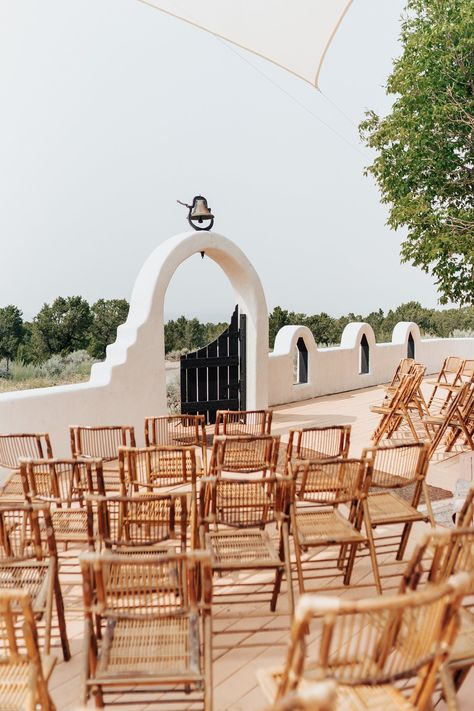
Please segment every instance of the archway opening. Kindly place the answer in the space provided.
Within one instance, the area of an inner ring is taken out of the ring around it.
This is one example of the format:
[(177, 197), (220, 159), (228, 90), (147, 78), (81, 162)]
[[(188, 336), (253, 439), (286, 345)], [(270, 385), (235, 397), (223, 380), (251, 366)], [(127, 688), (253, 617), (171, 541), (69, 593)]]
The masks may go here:
[(369, 344), (365, 334), (363, 334), (360, 344), (360, 357), (359, 374), (368, 374), (370, 370), (370, 353)]
[(407, 344), (407, 357), (411, 359), (415, 359), (415, 344), (413, 336), (411, 332), (410, 332), (408, 337)]

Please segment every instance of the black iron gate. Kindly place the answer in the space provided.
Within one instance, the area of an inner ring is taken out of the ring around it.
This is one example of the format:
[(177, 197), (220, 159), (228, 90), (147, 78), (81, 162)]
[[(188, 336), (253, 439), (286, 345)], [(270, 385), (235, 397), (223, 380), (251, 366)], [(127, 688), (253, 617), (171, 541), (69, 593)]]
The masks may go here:
[(215, 422), (216, 411), (226, 409), (238, 410), (246, 409), (246, 314), (240, 314), (236, 305), (229, 327), (215, 341), (200, 349), (181, 357), (180, 367), (181, 389), (181, 413), (186, 414), (205, 414), (207, 424)]

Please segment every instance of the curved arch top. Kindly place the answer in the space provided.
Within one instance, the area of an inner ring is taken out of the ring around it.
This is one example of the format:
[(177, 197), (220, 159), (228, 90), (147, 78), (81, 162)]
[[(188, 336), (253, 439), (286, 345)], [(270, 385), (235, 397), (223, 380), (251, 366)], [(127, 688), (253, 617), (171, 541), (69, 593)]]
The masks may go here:
[(91, 385), (110, 383), (117, 377), (123, 378), (124, 371), (134, 371), (153, 379), (157, 397), (157, 411), (166, 412), (166, 386), (164, 356), (164, 300), (169, 283), (178, 267), (191, 256), (202, 251), (222, 268), (231, 283), (239, 309), (247, 315), (247, 405), (250, 409), (266, 407), (268, 403), (268, 313), (264, 291), (256, 270), (243, 252), (234, 242), (215, 232), (187, 232), (166, 240), (154, 250), (143, 266), (136, 280), (132, 294), (129, 313), (126, 323), (119, 327), (116, 342), (108, 347), (105, 361), (94, 366), (91, 375)]

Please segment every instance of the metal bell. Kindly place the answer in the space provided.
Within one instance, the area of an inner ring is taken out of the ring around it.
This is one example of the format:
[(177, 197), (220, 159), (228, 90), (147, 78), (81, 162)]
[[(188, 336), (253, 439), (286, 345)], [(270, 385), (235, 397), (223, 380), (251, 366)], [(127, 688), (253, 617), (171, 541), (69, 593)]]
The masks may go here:
[(204, 221), (215, 219), (213, 215), (207, 204), (207, 199), (201, 196), (196, 196), (193, 200), (193, 204), (190, 211), (189, 218), (190, 220), (199, 222), (200, 224)]

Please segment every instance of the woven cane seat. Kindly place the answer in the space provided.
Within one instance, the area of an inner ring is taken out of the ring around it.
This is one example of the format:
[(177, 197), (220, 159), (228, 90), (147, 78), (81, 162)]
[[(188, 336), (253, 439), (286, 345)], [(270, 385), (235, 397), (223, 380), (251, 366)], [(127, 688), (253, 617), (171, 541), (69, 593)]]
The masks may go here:
[(0, 563), (0, 588), (13, 589), (19, 588), (27, 592), (31, 595), (34, 609), (41, 609), (44, 604), (49, 584), (49, 563), (34, 560), (30, 563), (26, 562), (8, 564)]
[[(36, 708), (32, 696), (34, 689), (32, 686), (32, 675), (34, 672), (28, 660), (14, 664), (0, 660), (0, 691), (1, 707), (2, 711), (23, 711), (28, 708)], [(49, 677), (56, 661), (53, 657), (45, 656), (41, 658), (43, 673), (46, 681)]]
[(6, 497), (12, 498), (19, 499), (23, 501), (24, 497), (24, 492), (21, 478), (19, 472), (14, 472), (6, 482), (1, 490), (2, 500)]
[(347, 541), (362, 542), (366, 540), (338, 510), (330, 510), (328, 511), (320, 511), (296, 512), (296, 519), (298, 530), (299, 543), (303, 546), (330, 540), (345, 542)]
[(265, 531), (226, 531), (209, 533), (206, 537), (208, 550), (212, 553), (213, 568), (243, 568), (247, 566), (280, 567), (282, 563), (273, 543)]
[(192, 644), (192, 640), (199, 640), (198, 620), (194, 618), (169, 618), (164, 616), (156, 619), (146, 618), (142, 620), (133, 619), (110, 621), (105, 631), (101, 653), (98, 662), (97, 675), (108, 679), (116, 677), (119, 681), (136, 675), (137, 681), (147, 676), (156, 677), (162, 675), (168, 678), (170, 674), (195, 678), (200, 675), (199, 650), (199, 643)]
[(416, 708), (396, 689), (389, 685), (375, 685), (373, 686), (363, 685), (351, 687), (339, 685), (338, 689), (336, 705), (335, 707), (336, 711), (372, 711), (408, 711), (412, 711)]
[(370, 517), (372, 524), (386, 524), (399, 522), (425, 520), (426, 516), (414, 508), (395, 494), (391, 492), (370, 493), (367, 499)]
[(87, 530), (87, 513), (86, 509), (61, 509), (52, 511), (52, 521), (56, 538), (59, 542), (65, 540), (72, 541), (88, 541)]
[(471, 611), (464, 609), (460, 609), (460, 627), (449, 656), (449, 663), (455, 666), (462, 666), (462, 662), (466, 663), (468, 660), (472, 661), (474, 657), (474, 615)]

